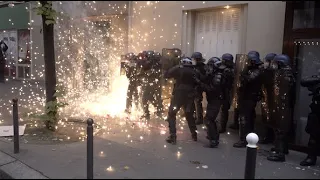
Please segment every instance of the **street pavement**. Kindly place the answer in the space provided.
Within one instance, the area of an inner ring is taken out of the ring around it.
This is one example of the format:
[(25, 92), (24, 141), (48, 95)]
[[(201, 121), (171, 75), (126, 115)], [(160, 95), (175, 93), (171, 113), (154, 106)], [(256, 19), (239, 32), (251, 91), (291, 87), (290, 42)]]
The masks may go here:
[[(106, 126), (94, 138), (94, 179), (107, 178), (112, 178), (127, 179), (140, 178), (144, 179), (151, 178), (160, 178), (213, 179), (217, 178), (228, 179), (242, 179), (244, 175), (246, 149), (237, 149), (232, 147), (232, 144), (237, 141), (237, 132), (231, 132), (221, 135), (221, 141), (219, 147), (214, 149), (209, 149), (202, 147), (206, 142), (205, 133), (201, 126), (198, 126), (199, 137), (197, 142), (190, 141), (190, 134), (185, 121), (178, 120), (177, 124), (178, 128), (178, 144), (174, 146), (166, 143), (164, 139), (168, 136), (167, 131), (167, 123), (163, 120), (154, 118), (148, 123), (148, 127), (143, 127), (142, 123), (134, 120), (123, 120), (126, 118), (115, 120), (107, 120), (100, 126)], [(20, 154), (13, 154), (13, 143), (5, 140), (0, 140), (0, 178), (3, 178), (1, 171), (4, 171), (15, 179), (22, 178), (39, 178), (44, 179), (48, 178), (52, 179), (56, 178), (60, 179), (65, 178), (75, 179), (86, 178), (86, 141), (71, 144), (43, 145), (29, 144), (21, 141), (20, 150)], [(283, 163), (270, 162), (266, 158), (271, 145), (259, 145), (256, 168), (256, 179), (290, 179), (320, 179), (320, 169), (319, 164), (315, 167), (303, 167), (299, 166), (299, 162), (305, 158), (305, 154), (293, 151), (286, 157), (287, 161)], [(0, 104), (8, 103), (12, 96), (28, 99), (28, 94), (23, 92), (31, 91), (25, 86), (13, 81), (0, 88), (1, 95)], [(11, 114), (5, 114), (7, 110), (2, 107), (1, 110), (2, 114), (3, 124), (11, 124)], [(40, 93), (40, 87), (33, 86), (33, 92)], [(13, 93), (9, 93), (11, 87), (17, 87)], [(30, 102), (22, 100), (21, 105), (27, 105)], [(95, 121), (99, 124), (99, 119)]]
[[(231, 144), (237, 140), (236, 134), (233, 132), (221, 135), (221, 143), (219, 147), (215, 149), (208, 149), (201, 146), (208, 141), (205, 138), (205, 131), (199, 128), (199, 142), (191, 142), (188, 130), (180, 130), (178, 136), (178, 144), (174, 146), (166, 143), (164, 140), (167, 135), (160, 133), (159, 127), (149, 128), (150, 131), (145, 132), (138, 128), (131, 128), (131, 125), (117, 127), (114, 123), (112, 133), (102, 135), (94, 137), (94, 178), (98, 179), (103, 178), (127, 178), (131, 179), (136, 178), (180, 178), (195, 179), (193, 178), (208, 179), (223, 178), (242, 179), (244, 175), (244, 170), (246, 149), (234, 149)], [(1, 151), (17, 159), (45, 177), (50, 178), (76, 178), (86, 178), (86, 142), (82, 142), (62, 145), (43, 145), (21, 144), (21, 153), (13, 155), (13, 144), (9, 142), (1, 141), (0, 146)], [(256, 174), (256, 179), (282, 179), (286, 178), (301, 179), (320, 179), (320, 167), (299, 167), (299, 163), (306, 155), (291, 150), (285, 163), (281, 163), (271, 162), (266, 160), (266, 150), (270, 149), (270, 146), (259, 146), (259, 152), (257, 157)]]

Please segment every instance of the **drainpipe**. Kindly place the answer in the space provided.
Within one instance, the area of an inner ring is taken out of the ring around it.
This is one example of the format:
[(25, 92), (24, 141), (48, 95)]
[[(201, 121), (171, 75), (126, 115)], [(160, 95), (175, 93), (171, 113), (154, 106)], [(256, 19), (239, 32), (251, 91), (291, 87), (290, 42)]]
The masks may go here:
[(128, 1), (128, 42), (127, 53), (129, 53), (131, 44), (132, 44), (131, 42), (132, 40), (131, 41), (131, 36), (132, 20), (132, 1)]
[[(29, 5), (29, 21), (31, 26), (30, 27), (29, 34), (30, 32), (29, 36), (30, 40), (32, 43), (30, 45), (30, 55), (29, 53), (30, 57), (29, 58), (31, 62), (30, 63), (30, 69), (29, 73), (30, 79), (34, 78), (34, 72), (33, 74), (34, 66), (33, 68), (34, 63), (33, 52), (33, 38), (32, 34), (33, 32), (33, 28), (32, 17), (33, 19), (32, 12), (33, 12), (32, 9), (32, 2), (27, 2)], [(16, 77), (18, 73), (17, 74), (18, 70), (17, 72), (18, 69), (16, 68)], [(18, 58), (19, 60), (19, 55)], [(18, 78), (17, 76), (16, 78)], [(17, 68), (17, 65), (16, 66)]]

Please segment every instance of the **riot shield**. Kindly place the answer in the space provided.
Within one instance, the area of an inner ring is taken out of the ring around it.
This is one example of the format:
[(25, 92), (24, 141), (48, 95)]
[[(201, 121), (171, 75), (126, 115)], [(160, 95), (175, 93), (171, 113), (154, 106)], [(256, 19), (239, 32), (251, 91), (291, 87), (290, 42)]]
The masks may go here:
[(272, 114), (273, 114), (272, 112), (274, 104), (273, 102), (274, 98), (273, 88), (274, 86), (274, 72), (273, 70), (268, 68), (264, 70), (262, 77), (263, 84), (262, 85), (262, 98), (261, 109), (262, 121), (268, 125), (272, 125), (272, 118), (273, 120)]
[(289, 67), (288, 69), (281, 69), (276, 71), (274, 75), (274, 88), (273, 86), (274, 106), (272, 112), (273, 112), (272, 117), (273, 117), (269, 123), (271, 125), (283, 131), (284, 131), (288, 132), (290, 128), (292, 117), (293, 104), (292, 99), (292, 87), (294, 83), (294, 81), (292, 71)]
[[(161, 64), (163, 72), (164, 72), (175, 66), (179, 64), (181, 57), (181, 50), (176, 48), (171, 49), (163, 48), (162, 51)], [(166, 104), (170, 103), (171, 93), (173, 92), (171, 92), (173, 88), (174, 82), (173, 80), (167, 80), (169, 81), (163, 80), (162, 97), (163, 101), (164, 99), (164, 104)]]
[(176, 65), (178, 65), (181, 57), (181, 50), (176, 48), (171, 49), (163, 48), (162, 51), (162, 60), (161, 58), (162, 69), (165, 71)]
[(234, 69), (235, 73), (233, 87), (232, 100), (233, 98), (232, 105), (235, 109), (238, 108), (239, 102), (239, 98), (241, 95), (241, 86), (242, 88), (240, 81), (240, 77), (242, 73), (247, 71), (248, 61), (248, 56), (245, 54), (237, 54), (236, 56), (236, 60)]
[(126, 73), (126, 66), (128, 62), (128, 61), (126, 57), (126, 55), (121, 55), (121, 66), (120, 73), (121, 75), (125, 75)]

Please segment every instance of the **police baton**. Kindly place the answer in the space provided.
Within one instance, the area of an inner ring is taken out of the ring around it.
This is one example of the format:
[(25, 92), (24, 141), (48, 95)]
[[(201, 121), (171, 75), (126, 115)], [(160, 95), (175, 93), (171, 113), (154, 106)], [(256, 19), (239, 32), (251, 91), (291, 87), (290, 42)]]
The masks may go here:
[(245, 170), (244, 179), (255, 179), (256, 160), (257, 152), (257, 144), (259, 140), (259, 138), (257, 134), (253, 133), (249, 133), (246, 137), (247, 145), (246, 162), (245, 166)]

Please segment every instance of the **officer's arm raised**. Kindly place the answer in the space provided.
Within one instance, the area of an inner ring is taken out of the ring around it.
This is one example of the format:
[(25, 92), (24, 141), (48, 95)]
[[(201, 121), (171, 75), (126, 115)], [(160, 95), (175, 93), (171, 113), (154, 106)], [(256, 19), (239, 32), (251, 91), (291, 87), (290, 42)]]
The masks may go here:
[(173, 78), (175, 78), (176, 77), (178, 73), (178, 69), (181, 68), (179, 66), (175, 66), (169, 69), (169, 70), (164, 73), (164, 78), (168, 79)]

